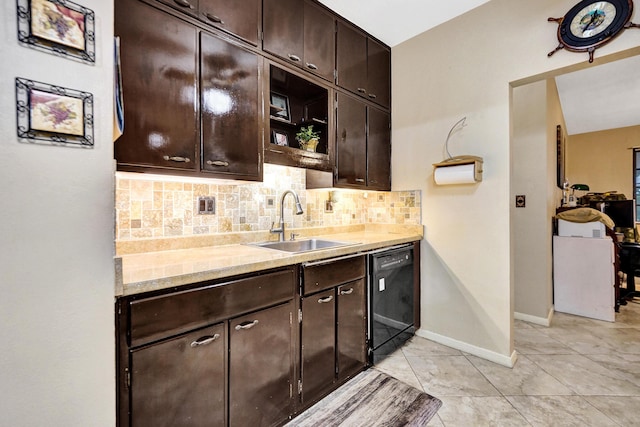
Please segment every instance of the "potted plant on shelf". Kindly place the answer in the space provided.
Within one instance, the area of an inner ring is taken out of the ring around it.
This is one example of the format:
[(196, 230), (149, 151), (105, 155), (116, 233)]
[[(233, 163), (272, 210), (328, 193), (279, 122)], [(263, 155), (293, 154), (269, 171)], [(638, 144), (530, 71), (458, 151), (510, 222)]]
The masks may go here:
[(315, 152), (317, 146), (319, 142), (319, 136), (320, 132), (313, 130), (313, 125), (310, 125), (306, 127), (301, 127), (300, 131), (296, 133), (296, 139), (299, 143), (300, 148), (307, 151)]

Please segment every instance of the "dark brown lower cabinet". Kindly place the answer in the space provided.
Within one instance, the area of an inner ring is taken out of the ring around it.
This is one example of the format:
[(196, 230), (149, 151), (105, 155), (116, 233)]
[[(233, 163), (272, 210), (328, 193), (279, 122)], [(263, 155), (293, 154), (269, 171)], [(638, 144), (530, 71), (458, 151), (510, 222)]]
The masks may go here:
[(266, 426), (281, 425), (294, 414), (297, 397), (297, 383), (298, 325), (297, 321), (298, 301), (295, 297), (296, 283), (296, 266), (189, 286), (162, 292), (121, 297), (116, 303), (118, 393), (118, 427), (169, 427)]
[(225, 403), (225, 324), (218, 324), (155, 344), (139, 348), (131, 352), (131, 420), (133, 426), (171, 427), (176, 426), (225, 426)]
[(230, 320), (229, 367), (229, 425), (241, 427), (246, 426), (269, 426), (283, 423), (293, 412), (293, 402), (292, 317), (294, 309), (293, 301), (271, 308), (262, 310)]
[(303, 268), (304, 290), (301, 306), (302, 311), (301, 334), (301, 405), (305, 408), (318, 401), (346, 380), (363, 370), (367, 364), (366, 290), (364, 257), (360, 255), (327, 262), (314, 263)]
[(303, 382), (301, 399), (303, 404), (317, 400), (333, 388), (336, 374), (335, 351), (336, 347), (335, 322), (336, 317), (335, 308), (335, 289), (329, 290), (311, 295), (302, 299), (302, 308), (303, 318), (301, 330), (301, 353), (302, 363), (301, 367)]
[(367, 347), (366, 343), (367, 333), (366, 306), (366, 288), (364, 278), (339, 286), (336, 291), (337, 297), (337, 366), (338, 382), (341, 382), (360, 372), (367, 363)]
[[(159, 427), (278, 426), (319, 400), (345, 381), (365, 368), (367, 363), (365, 258), (362, 254), (283, 268), (223, 280), (191, 285), (184, 288), (122, 297), (116, 303), (118, 394), (118, 427)], [(298, 272), (304, 276), (302, 294), (296, 294), (300, 282)]]

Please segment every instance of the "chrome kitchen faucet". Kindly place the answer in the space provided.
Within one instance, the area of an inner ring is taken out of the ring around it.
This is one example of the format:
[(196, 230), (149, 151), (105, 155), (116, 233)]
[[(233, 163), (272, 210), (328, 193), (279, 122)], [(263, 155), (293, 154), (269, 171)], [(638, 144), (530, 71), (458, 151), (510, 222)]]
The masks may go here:
[(285, 234), (284, 211), (284, 201), (287, 195), (287, 194), (291, 194), (294, 198), (295, 203), (296, 207), (295, 215), (300, 215), (304, 213), (299, 198), (297, 194), (294, 190), (286, 190), (283, 194), (280, 200), (280, 220), (278, 228), (274, 228), (275, 221), (273, 224), (272, 222), (272, 227), (270, 230), (271, 233), (279, 233), (279, 241), (281, 242), (285, 241)]

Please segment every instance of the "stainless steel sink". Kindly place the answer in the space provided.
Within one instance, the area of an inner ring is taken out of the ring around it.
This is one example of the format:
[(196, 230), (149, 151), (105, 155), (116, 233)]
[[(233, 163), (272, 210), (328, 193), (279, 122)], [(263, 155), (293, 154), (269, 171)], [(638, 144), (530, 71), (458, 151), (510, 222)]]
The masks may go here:
[(251, 243), (250, 245), (271, 249), (294, 253), (312, 251), (357, 244), (352, 242), (345, 242), (321, 239), (308, 239), (306, 240), (300, 240), (277, 242), (273, 242)]

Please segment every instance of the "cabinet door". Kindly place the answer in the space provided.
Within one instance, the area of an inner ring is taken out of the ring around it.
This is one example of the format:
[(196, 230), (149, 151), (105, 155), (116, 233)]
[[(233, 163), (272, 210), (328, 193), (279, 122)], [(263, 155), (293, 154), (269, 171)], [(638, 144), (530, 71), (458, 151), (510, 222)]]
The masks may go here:
[(303, 27), (304, 23), (303, 16), (304, 12), (302, 0), (264, 0), (263, 5), (263, 49), (300, 66), (304, 57), (304, 31)]
[(364, 278), (338, 287), (337, 292), (337, 352), (338, 380), (341, 381), (358, 373), (365, 367), (367, 361), (366, 328), (366, 288)]
[(389, 114), (385, 112), (372, 107), (368, 107), (368, 127), (367, 150), (367, 187), (373, 189), (387, 191), (391, 191), (391, 141), (390, 118)]
[(304, 62), (303, 67), (311, 71), (325, 79), (330, 81), (334, 81), (335, 55), (335, 20), (333, 15), (319, 6), (309, 1), (304, 1)]
[(302, 310), (303, 314), (301, 334), (302, 348), (301, 356), (302, 360), (301, 368), (302, 386), (302, 403), (306, 405), (318, 400), (333, 388), (336, 373), (335, 346), (335, 288), (303, 298), (302, 303)]
[(232, 1), (224, 0), (199, 0), (199, 15), (201, 20), (230, 33), (231, 33), (257, 46), (258, 42), (258, 32), (260, 16), (260, 0), (236, 0)]
[(196, 73), (197, 67), (197, 38), (195, 29), (182, 21), (141, 2), (132, 0), (120, 0), (115, 3), (115, 34), (121, 38), (121, 54), (125, 123), (124, 133), (115, 144), (115, 157), (119, 164), (150, 166), (163, 168), (195, 170), (197, 165), (196, 148), (198, 141), (198, 121), (196, 105), (197, 87)]
[(368, 50), (367, 83), (367, 95), (369, 99), (387, 108), (390, 108), (390, 97), (391, 92), (390, 88), (391, 76), (391, 52), (387, 47), (369, 38), (367, 41)]
[(337, 184), (350, 187), (366, 187), (366, 107), (361, 101), (338, 92), (337, 120), (336, 151), (337, 157), (336, 161), (337, 167)]
[(259, 177), (260, 167), (260, 153), (262, 149), (259, 119), (260, 115), (260, 102), (258, 78), (259, 59), (257, 55), (225, 41), (201, 32), (201, 117), (203, 154), (202, 155), (202, 170), (224, 175), (228, 174), (250, 179)]
[(131, 423), (132, 427), (152, 426), (156, 427), (191, 426), (225, 426), (225, 324), (220, 324), (152, 345), (131, 351)]
[(346, 89), (363, 96), (367, 96), (367, 36), (348, 24), (338, 21), (337, 28), (337, 84)]
[(199, 0), (157, 0), (160, 2), (168, 5), (180, 11), (188, 14), (193, 16), (197, 16), (198, 12), (198, 6)]
[(281, 423), (293, 412), (292, 401), (293, 364), (292, 355), (292, 328), (293, 302), (290, 302), (230, 320), (229, 383), (229, 426), (268, 426)]

